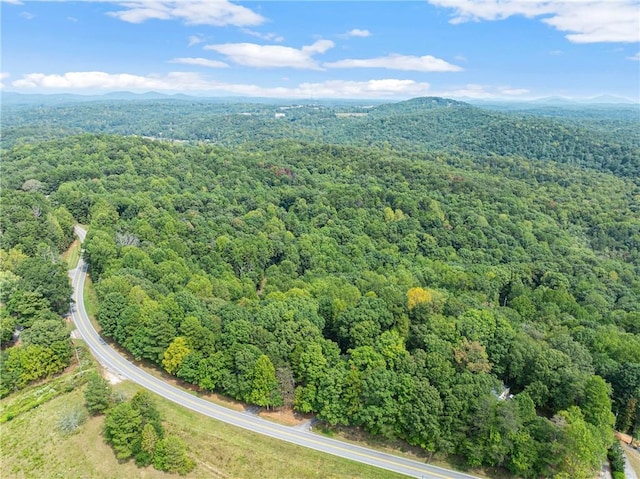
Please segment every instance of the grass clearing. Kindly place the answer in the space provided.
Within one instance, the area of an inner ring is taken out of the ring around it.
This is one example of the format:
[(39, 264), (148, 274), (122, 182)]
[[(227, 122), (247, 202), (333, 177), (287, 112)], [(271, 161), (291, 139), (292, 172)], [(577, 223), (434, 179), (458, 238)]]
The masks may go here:
[(61, 255), (62, 259), (66, 261), (68, 265), (68, 269), (73, 269), (77, 267), (80, 255), (81, 243), (76, 239), (67, 250)]
[(94, 326), (96, 325), (95, 320), (98, 309), (98, 301), (96, 293), (90, 276), (87, 275), (84, 288), (83, 295), (84, 303), (87, 314), (94, 324)]
[(13, 420), (18, 416), (31, 410), (36, 408), (60, 395), (70, 391), (84, 383), (86, 375), (86, 371), (74, 371), (40, 385), (36, 385), (27, 389), (16, 395), (10, 396), (9, 400), (0, 403), (0, 424)]
[[(211, 419), (156, 396), (157, 405), (164, 419), (167, 432), (179, 436), (185, 441), (190, 455), (196, 462), (196, 469), (186, 478), (257, 478), (272, 479), (288, 477), (301, 478), (358, 478), (387, 479), (405, 477), (399, 475), (258, 435)], [(0, 426), (0, 444), (2, 452), (0, 475), (3, 479), (14, 478), (87, 478), (98, 479), (179, 477), (147, 468), (138, 468), (133, 461), (119, 463), (110, 447), (105, 444), (101, 435), (104, 420), (102, 416), (88, 419), (75, 433), (64, 435), (57, 428), (60, 417), (74, 408), (83, 407), (84, 401), (82, 387), (60, 394), (28, 412), (17, 416)], [(140, 389), (136, 384), (126, 381), (114, 386), (115, 390), (130, 396)], [(0, 406), (30, 392), (26, 390), (0, 401)]]

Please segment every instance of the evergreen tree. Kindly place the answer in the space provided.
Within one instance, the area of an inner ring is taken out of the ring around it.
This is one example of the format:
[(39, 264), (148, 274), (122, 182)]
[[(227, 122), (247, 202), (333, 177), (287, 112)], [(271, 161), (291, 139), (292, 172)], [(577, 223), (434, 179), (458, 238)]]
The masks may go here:
[(155, 454), (156, 448), (159, 438), (155, 428), (151, 423), (146, 423), (142, 431), (140, 449), (136, 455), (136, 463), (141, 466), (146, 466), (152, 463)]
[(142, 429), (142, 418), (140, 411), (132, 406), (131, 402), (122, 402), (110, 409), (106, 415), (104, 427), (107, 442), (112, 445), (118, 459), (127, 459), (131, 457), (139, 446)]
[(89, 413), (94, 415), (102, 413), (110, 406), (111, 386), (104, 378), (95, 373), (89, 377), (89, 379), (84, 394), (87, 409)]
[(154, 468), (168, 472), (176, 472), (182, 474), (186, 474), (194, 468), (195, 464), (186, 456), (186, 447), (183, 441), (179, 438), (175, 436), (167, 436), (166, 438), (158, 442), (154, 459)]

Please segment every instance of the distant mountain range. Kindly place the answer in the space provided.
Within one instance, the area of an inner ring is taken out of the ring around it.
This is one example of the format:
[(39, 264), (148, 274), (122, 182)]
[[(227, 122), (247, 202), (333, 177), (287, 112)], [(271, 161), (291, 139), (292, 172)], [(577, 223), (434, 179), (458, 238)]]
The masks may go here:
[(360, 105), (364, 102), (370, 105), (376, 105), (388, 102), (390, 100), (362, 100), (340, 99), (300, 99), (224, 96), (198, 96), (179, 93), (175, 94), (167, 94), (156, 92), (135, 93), (126, 91), (122, 91), (93, 95), (85, 95), (61, 93), (55, 94), (27, 94), (15, 92), (0, 91), (0, 100), (2, 104), (10, 105), (29, 104), (42, 104), (50, 105), (85, 102), (108, 101), (150, 101), (154, 100), (167, 101), (185, 101), (201, 103), (243, 103), (280, 105), (288, 104), (347, 105)]
[[(389, 100), (308, 99), (240, 97), (194, 96), (180, 93), (176, 94), (166, 94), (152, 91), (143, 93), (137, 93), (126, 91), (120, 91), (94, 95), (85, 95), (61, 93), (51, 94), (28, 94), (5, 91), (0, 91), (0, 99), (3, 104), (31, 104), (35, 103), (50, 104), (97, 101), (129, 101), (162, 100), (195, 101), (203, 103), (255, 103), (278, 104), (289, 103), (342, 104), (371, 103), (376, 104), (389, 103)], [(533, 100), (505, 99), (491, 99), (459, 98), (455, 100), (445, 100), (454, 103), (465, 102), (477, 105), (504, 105), (557, 106), (598, 105), (639, 105), (638, 101), (623, 97), (611, 95), (603, 95), (590, 98), (576, 99), (556, 96), (541, 98)], [(428, 97), (429, 101), (433, 101), (434, 97)]]
[(482, 100), (470, 98), (461, 98), (460, 100), (479, 105), (502, 104), (516, 104), (542, 106), (568, 106), (591, 105), (638, 105), (639, 102), (628, 98), (611, 95), (601, 95), (595, 97), (578, 99), (555, 96), (547, 97), (531, 100), (526, 100), (510, 99), (506, 100), (486, 99)]

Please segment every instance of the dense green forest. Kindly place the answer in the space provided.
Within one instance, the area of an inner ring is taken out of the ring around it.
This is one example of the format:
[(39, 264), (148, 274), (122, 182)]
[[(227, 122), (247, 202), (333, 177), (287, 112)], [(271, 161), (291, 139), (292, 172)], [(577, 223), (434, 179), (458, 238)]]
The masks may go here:
[[(639, 141), (610, 133), (601, 125), (615, 121), (630, 131), (637, 120), (562, 121), (530, 115), (492, 112), (449, 100), (427, 98), (368, 108), (323, 106), (285, 109), (285, 118), (272, 118), (281, 107), (265, 105), (184, 104), (179, 102), (103, 103), (15, 109), (5, 116), (2, 186), (2, 240), (4, 321), (33, 331), (39, 318), (30, 322), (39, 301), (53, 314), (64, 312), (56, 294), (33, 285), (36, 268), (56, 270), (53, 253), (69, 244), (73, 220), (90, 226), (84, 250), (100, 303), (98, 319), (104, 334), (125, 347), (137, 359), (146, 359), (187, 382), (263, 407), (292, 407), (301, 412), (312, 412), (328, 423), (360, 427), (373, 434), (405, 441), (430, 453), (457, 455), (470, 467), (499, 466), (520, 477), (588, 478), (602, 463), (613, 440), (613, 428), (640, 435), (640, 290)], [(188, 143), (121, 135), (159, 136), (159, 132)], [(336, 117), (335, 112), (363, 113), (367, 116)], [(67, 136), (73, 129), (92, 133)]]
[(72, 357), (69, 331), (62, 317), (68, 312), (71, 289), (68, 279), (66, 262), (59, 262), (59, 253), (68, 247), (72, 240), (74, 219), (63, 206), (53, 207), (41, 193), (37, 193), (40, 186), (36, 180), (25, 182), (19, 190), (3, 188), (0, 194), (2, 245), (0, 253), (0, 343), (3, 348), (0, 365), (0, 398), (28, 383), (60, 372), (68, 366)]

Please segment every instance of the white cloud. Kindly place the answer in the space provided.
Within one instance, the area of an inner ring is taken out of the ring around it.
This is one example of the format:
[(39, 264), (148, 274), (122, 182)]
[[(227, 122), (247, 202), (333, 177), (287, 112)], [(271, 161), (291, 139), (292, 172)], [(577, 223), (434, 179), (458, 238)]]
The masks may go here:
[(271, 33), (263, 33), (246, 28), (242, 28), (240, 31), (243, 33), (268, 41), (280, 42), (284, 41), (284, 37), (275, 33), (269, 32)]
[(370, 31), (365, 29), (353, 29), (343, 34), (339, 35), (341, 38), (356, 37), (362, 37), (362, 38), (371, 36), (372, 35)]
[(553, 13), (553, 9), (548, 5), (555, 2), (543, 1), (493, 0), (428, 0), (428, 2), (436, 6), (448, 8), (453, 8), (455, 12), (450, 23), (455, 24), (463, 23), (468, 21), (491, 20), (500, 20), (505, 19), (513, 15), (523, 15), (527, 17), (534, 17), (540, 15)]
[(389, 56), (366, 59), (346, 59), (334, 62), (324, 63), (323, 66), (329, 68), (378, 68), (408, 71), (433, 72), (451, 72), (462, 71), (461, 67), (449, 63), (444, 60), (428, 55), (419, 57), (394, 54), (388, 55)]
[(67, 16), (66, 19), (71, 22), (78, 22), (78, 18), (71, 16)]
[(10, 75), (9, 73), (5, 72), (0, 72), (0, 89), (6, 88), (3, 81), (9, 77)]
[(431, 95), (453, 98), (489, 99), (500, 98), (512, 98), (526, 95), (530, 93), (529, 89), (519, 88), (514, 88), (507, 86), (493, 87), (493, 86), (474, 84), (469, 84), (462, 86), (451, 89), (434, 92)]
[(0, 0), (0, 3), (6, 3), (16, 5), (22, 5), (23, 3), (22, 1), (18, 0)]
[(189, 47), (200, 43), (204, 42), (204, 38), (202, 36), (198, 35), (192, 35), (187, 39), (189, 40), (188, 45)]
[(12, 82), (12, 86), (22, 89), (69, 90), (84, 90), (88, 89), (103, 90), (118, 90), (122, 89), (139, 90), (170, 90), (189, 85), (195, 86), (200, 78), (196, 73), (173, 72), (163, 77), (157, 76), (141, 76), (124, 73), (118, 74), (112, 74), (96, 71), (90, 72), (68, 72), (62, 75), (54, 74), (33, 73), (24, 75), (21, 79)]
[(560, 31), (567, 32), (566, 38), (573, 43), (622, 42), (630, 43), (640, 41), (640, 28), (638, 28), (638, 0), (632, 0), (456, 0), (428, 0), (432, 5), (454, 9), (454, 14), (451, 23), (457, 24), (469, 21), (492, 20), (502, 20), (514, 15), (520, 15), (530, 18), (545, 16), (542, 21)]
[[(227, 83), (209, 79), (199, 73), (173, 72), (163, 76), (151, 75), (113, 74), (102, 72), (69, 72), (61, 75), (48, 75), (40, 73), (32, 73), (12, 82), (12, 86), (20, 90), (55, 91), (118, 91), (125, 90), (142, 92), (146, 91), (187, 92), (194, 94), (215, 95), (234, 95), (256, 97), (287, 98), (320, 98), (403, 99), (421, 96), (438, 96), (454, 98), (465, 98), (482, 99), (523, 97), (530, 93), (527, 89), (508, 86), (497, 86), (469, 84), (444, 90), (432, 90), (428, 83), (405, 79), (386, 78), (363, 81), (333, 80), (321, 82), (307, 82), (292, 86), (265, 86), (241, 83)], [(0, 79), (8, 78), (8, 74), (2, 73)]]
[(36, 17), (35, 16), (35, 15), (29, 12), (25, 11), (24, 11), (20, 13), (20, 15), (21, 17), (27, 19), (25, 20), (30, 20)]
[(626, 58), (629, 60), (640, 61), (640, 52), (639, 52), (634, 55)]
[(262, 45), (250, 43), (234, 43), (207, 45), (204, 49), (218, 52), (225, 56), (231, 61), (239, 65), (263, 68), (287, 67), (299, 69), (321, 69), (317, 61), (312, 57), (316, 54), (323, 54), (335, 45), (331, 40), (319, 40), (311, 45), (304, 46), (300, 49), (275, 45)]
[(311, 45), (303, 46), (301, 50), (303, 52), (307, 52), (312, 54), (317, 53), (321, 54), (324, 53), (335, 46), (334, 42), (328, 40), (324, 40), (320, 39), (322, 40), (318, 40)]
[(565, 37), (570, 41), (576, 43), (615, 42), (640, 42), (640, 30), (638, 22), (638, 2), (619, 2), (614, 0), (605, 2), (586, 2), (574, 5), (566, 5), (564, 11), (542, 21), (561, 31), (574, 32)]
[(439, 96), (455, 98), (489, 98), (493, 95), (486, 90), (485, 86), (474, 84), (469, 84), (464, 86), (453, 89), (447, 90), (442, 91), (436, 94)]
[(167, 0), (156, 0), (152, 1), (142, 0), (115, 2), (126, 9), (114, 12), (109, 12), (109, 15), (130, 23), (141, 23), (149, 19), (172, 20), (180, 20), (187, 24), (196, 25), (205, 25), (224, 26), (228, 25), (241, 26), (249, 26), (261, 24), (265, 21), (264, 17), (248, 8), (231, 3), (227, 0), (191, 0), (187, 1)]
[(219, 61), (202, 58), (180, 57), (182, 58), (175, 58), (169, 61), (169, 63), (185, 64), (190, 65), (203, 66), (213, 68), (227, 68), (229, 65), (223, 62)]
[(36, 73), (26, 74), (20, 79), (12, 82), (13, 87), (23, 90), (80, 91), (84, 90), (99, 91), (117, 91), (121, 90), (144, 91), (192, 92), (282, 98), (407, 98), (428, 95), (430, 88), (429, 84), (403, 79), (380, 79), (365, 81), (354, 81), (336, 80), (314, 83), (302, 83), (295, 87), (268, 87), (252, 84), (235, 84), (209, 80), (197, 73), (173, 72), (164, 76), (121, 74), (111, 74), (103, 72), (69, 72), (61, 75)]
[(560, 50), (553, 50), (548, 52), (549, 55), (556, 56), (563, 55), (564, 53), (564, 51)]
[(427, 95), (429, 92), (430, 84), (422, 82), (417, 82), (413, 80), (393, 79), (377, 79), (379, 80), (359, 81), (355, 81), (333, 80), (320, 83), (304, 83), (298, 86), (295, 90), (298, 97), (330, 98), (407, 98)]
[(503, 87), (498, 89), (498, 92), (505, 95), (512, 96), (518, 96), (525, 95), (530, 93), (530, 90), (522, 88), (513, 88)]

